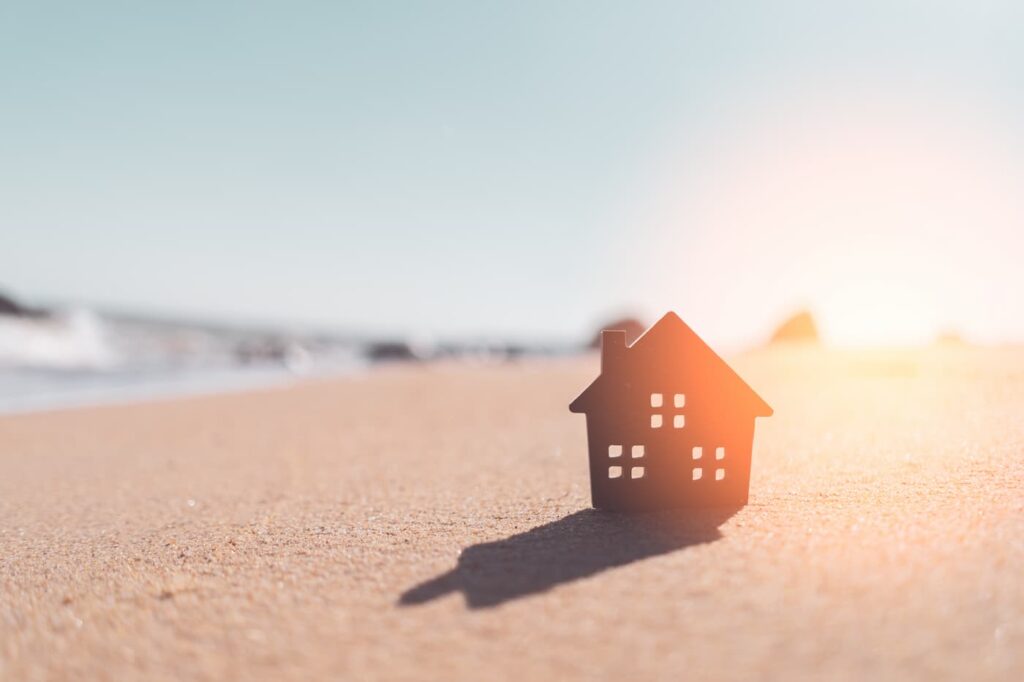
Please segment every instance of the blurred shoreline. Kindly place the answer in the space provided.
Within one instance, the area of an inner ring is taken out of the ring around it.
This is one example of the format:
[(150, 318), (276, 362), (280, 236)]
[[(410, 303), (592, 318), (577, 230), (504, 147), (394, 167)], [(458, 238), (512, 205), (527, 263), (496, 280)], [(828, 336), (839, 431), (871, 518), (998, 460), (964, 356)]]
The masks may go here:
[[(81, 307), (51, 308), (24, 307), (7, 298), (0, 298), (0, 415), (221, 393), (288, 385), (307, 379), (327, 379), (362, 372), (382, 365), (452, 361), (472, 365), (494, 365), (528, 359), (576, 356), (597, 348), (600, 329), (625, 329), (632, 339), (644, 332), (648, 324), (634, 317), (610, 319), (597, 326), (590, 342), (526, 343), (495, 339), (475, 339), (434, 343), (274, 326), (143, 315)], [(996, 351), (998, 346), (975, 347), (950, 331), (938, 336), (931, 346), (854, 349), (830, 347), (821, 342), (812, 313), (801, 310), (781, 324), (765, 343), (743, 349), (718, 349), (729, 357), (771, 349), (776, 361), (783, 362), (794, 353), (802, 356), (801, 367), (816, 366), (820, 371), (837, 364), (855, 373), (914, 374), (925, 350), (941, 351), (929, 359), (946, 363), (963, 350)]]
[(553, 357), (577, 353), (581, 348), (568, 344), (525, 344), (488, 340), (429, 344), (391, 338), (363, 338), (343, 334), (126, 314), (79, 307), (53, 310), (9, 311), (0, 316), (0, 415), (102, 404), (129, 402), (286, 385), (305, 378), (327, 378), (355, 373), (378, 365), (453, 359), (489, 364), (512, 361), (525, 357)]

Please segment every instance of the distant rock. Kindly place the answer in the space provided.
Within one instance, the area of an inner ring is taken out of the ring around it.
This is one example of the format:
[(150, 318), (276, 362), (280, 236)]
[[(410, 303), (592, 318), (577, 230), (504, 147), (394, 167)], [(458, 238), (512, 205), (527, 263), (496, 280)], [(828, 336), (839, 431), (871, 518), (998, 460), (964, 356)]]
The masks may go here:
[(12, 316), (17, 317), (38, 318), (48, 316), (48, 312), (40, 309), (34, 309), (23, 306), (10, 297), (0, 293), (0, 315)]
[(367, 358), (372, 361), (376, 362), (387, 361), (417, 361), (422, 359), (415, 351), (410, 344), (404, 341), (378, 341), (369, 343), (364, 351)]
[(298, 341), (284, 337), (260, 337), (248, 339), (244, 339), (234, 348), (234, 355), (239, 364), (246, 365), (255, 365), (269, 363), (279, 363), (297, 373), (302, 373), (311, 365), (312, 356), (308, 348)]
[(775, 330), (770, 339), (771, 344), (794, 342), (809, 343), (819, 343), (820, 339), (815, 319), (809, 311), (804, 310), (798, 312), (787, 319)]
[(941, 332), (936, 336), (935, 345), (947, 347), (963, 347), (969, 345), (960, 333), (954, 330), (946, 330)]
[(626, 333), (626, 343), (631, 344), (646, 330), (647, 326), (637, 318), (631, 317), (626, 317), (610, 321), (600, 326), (587, 346), (593, 349), (601, 348), (601, 332), (605, 330), (624, 330)]

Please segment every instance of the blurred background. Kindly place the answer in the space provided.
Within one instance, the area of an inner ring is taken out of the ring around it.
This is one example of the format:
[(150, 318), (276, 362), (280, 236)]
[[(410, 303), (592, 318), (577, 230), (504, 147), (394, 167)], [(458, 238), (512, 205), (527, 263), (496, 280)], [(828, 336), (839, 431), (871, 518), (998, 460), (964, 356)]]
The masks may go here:
[(278, 381), (289, 376), (350, 371), (377, 362), (455, 357), (488, 360), (579, 352), (608, 324), (640, 330), (667, 310), (675, 310), (715, 348), (731, 353), (786, 338), (840, 347), (1012, 344), (1024, 339), (1024, 39), (1024, 8), (1013, 2), (865, 2), (844, 8), (813, 2), (490, 3), (38, 2), (0, 5), (0, 411)]

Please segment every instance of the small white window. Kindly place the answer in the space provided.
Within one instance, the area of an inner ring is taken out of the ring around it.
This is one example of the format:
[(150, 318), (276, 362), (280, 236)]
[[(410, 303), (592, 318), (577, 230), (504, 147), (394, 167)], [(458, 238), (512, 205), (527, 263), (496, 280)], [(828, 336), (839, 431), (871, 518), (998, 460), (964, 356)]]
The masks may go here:
[(673, 427), (677, 429), (682, 429), (685, 425), (685, 415), (673, 415)]
[(631, 451), (632, 458), (640, 458), (644, 457), (645, 453), (645, 447), (642, 445), (633, 445)]
[(651, 415), (650, 424), (651, 422), (651, 428), (658, 428), (662, 427), (662, 415), (658, 414), (653, 414), (655, 415)]
[(623, 453), (623, 445), (609, 445), (608, 452), (610, 458), (615, 458), (620, 457)]
[(702, 468), (697, 467), (692, 470), (692, 480), (700, 480), (702, 477)]
[(674, 407), (679, 408), (683, 408), (685, 405), (685, 394), (677, 393), (674, 396)]
[(692, 448), (692, 456), (693, 460), (701, 460), (703, 452), (702, 451), (702, 447), (698, 446)]
[(663, 406), (663, 395), (660, 393), (652, 393), (650, 396), (650, 405), (655, 408)]
[(715, 456), (716, 460), (723, 460), (725, 456), (725, 447), (717, 447), (715, 452)]
[(631, 479), (639, 479), (644, 477), (645, 471), (644, 467), (637, 466), (631, 468)]
[(717, 468), (715, 474), (715, 481), (722, 481), (725, 477), (725, 469), (721, 468)]
[(622, 476), (623, 470), (621, 466), (610, 466), (608, 472), (608, 477), (613, 480)]

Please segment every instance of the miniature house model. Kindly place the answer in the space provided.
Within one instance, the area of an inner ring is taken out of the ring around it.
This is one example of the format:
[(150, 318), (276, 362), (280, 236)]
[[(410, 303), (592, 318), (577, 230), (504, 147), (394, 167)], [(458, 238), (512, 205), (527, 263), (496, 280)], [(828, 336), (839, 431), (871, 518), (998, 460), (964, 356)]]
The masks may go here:
[(747, 502), (755, 417), (772, 415), (772, 409), (741, 378), (674, 313), (669, 312), (627, 348), (624, 331), (602, 331), (601, 375), (570, 404), (571, 412), (586, 414), (592, 499), (594, 507), (611, 510), (636, 510), (699, 506), (741, 506)]

